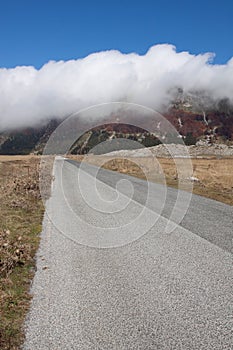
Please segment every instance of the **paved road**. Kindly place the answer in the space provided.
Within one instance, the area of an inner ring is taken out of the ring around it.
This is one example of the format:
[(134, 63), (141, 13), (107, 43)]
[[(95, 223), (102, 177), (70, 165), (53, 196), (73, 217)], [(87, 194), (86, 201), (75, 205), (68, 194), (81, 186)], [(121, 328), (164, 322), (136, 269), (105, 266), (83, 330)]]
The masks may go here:
[[(171, 233), (165, 231), (171, 211), (177, 196), (176, 190), (168, 189), (165, 205), (161, 216), (158, 215), (164, 190), (163, 186), (150, 184), (150, 195), (155, 201), (150, 201), (139, 223), (137, 220), (144, 207), (148, 186), (145, 181), (102, 170), (98, 174), (97, 186), (101, 196), (106, 201), (101, 201), (93, 190), (92, 183), (95, 167), (89, 166), (84, 169), (69, 161), (57, 160), (54, 167), (55, 179), (51, 198), (47, 203), (47, 216), (45, 214), (41, 243), (37, 259), (37, 269), (32, 289), (34, 295), (30, 312), (26, 324), (26, 339), (24, 350), (44, 349), (55, 350), (75, 349), (86, 350), (92, 349), (115, 350), (145, 349), (184, 350), (232, 349), (232, 237), (232, 207), (196, 196), (192, 197), (189, 209), (180, 225)], [(131, 190), (127, 183), (122, 180), (117, 188), (121, 193), (115, 192), (115, 185), (124, 178), (131, 181), (134, 187), (133, 200), (129, 201)], [(144, 227), (148, 228), (148, 232), (144, 233)], [(97, 247), (113, 247), (108, 249)], [(82, 185), (80, 190), (78, 182)]]

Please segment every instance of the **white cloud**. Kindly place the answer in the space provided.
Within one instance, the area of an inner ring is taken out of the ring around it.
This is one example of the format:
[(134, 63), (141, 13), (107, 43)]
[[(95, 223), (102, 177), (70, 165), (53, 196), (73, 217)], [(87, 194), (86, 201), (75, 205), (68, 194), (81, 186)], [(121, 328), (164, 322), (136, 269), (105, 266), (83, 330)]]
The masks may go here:
[(158, 109), (171, 98), (170, 92), (174, 86), (182, 87), (185, 91), (198, 90), (205, 90), (216, 99), (227, 97), (233, 102), (233, 58), (225, 65), (218, 65), (210, 64), (214, 54), (207, 53), (198, 55), (193, 55), (187, 52), (177, 53), (174, 46), (166, 44), (151, 47), (145, 55), (141, 56), (135, 53), (125, 54), (114, 50), (91, 54), (83, 59), (67, 61), (50, 61), (38, 70), (30, 66), (17, 67), (13, 69), (0, 68), (0, 129), (37, 125), (43, 121), (55, 117), (62, 118), (82, 108), (103, 102), (120, 101), (134, 102)]

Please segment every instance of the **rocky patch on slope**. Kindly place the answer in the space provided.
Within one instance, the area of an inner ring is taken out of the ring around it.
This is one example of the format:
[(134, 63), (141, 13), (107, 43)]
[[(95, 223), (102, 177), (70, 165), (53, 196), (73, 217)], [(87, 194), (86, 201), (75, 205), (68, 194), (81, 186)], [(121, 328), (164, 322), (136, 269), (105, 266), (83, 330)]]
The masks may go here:
[(152, 156), (164, 158), (170, 158), (171, 156), (178, 157), (189, 156), (193, 158), (213, 156), (218, 158), (221, 157), (233, 157), (233, 146), (228, 146), (224, 144), (214, 144), (210, 145), (202, 144), (187, 146), (180, 144), (162, 144), (153, 147), (131, 150), (123, 150), (106, 153), (105, 156), (114, 157), (145, 157)]

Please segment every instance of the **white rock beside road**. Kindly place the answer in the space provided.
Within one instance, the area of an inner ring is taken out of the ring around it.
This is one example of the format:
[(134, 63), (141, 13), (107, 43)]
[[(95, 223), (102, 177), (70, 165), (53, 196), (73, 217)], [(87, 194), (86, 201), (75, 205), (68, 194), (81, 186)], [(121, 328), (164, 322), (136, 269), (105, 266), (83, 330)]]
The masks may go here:
[(161, 145), (145, 148), (129, 150), (125, 150), (115, 151), (105, 154), (105, 156), (134, 157), (145, 157), (153, 155), (153, 156), (160, 157), (171, 158), (170, 150), (175, 157), (185, 156), (188, 150), (189, 155), (193, 158), (198, 157), (211, 156), (222, 157), (233, 156), (233, 146), (228, 146), (224, 144), (201, 145), (197, 145), (185, 146), (181, 144), (159, 144)]

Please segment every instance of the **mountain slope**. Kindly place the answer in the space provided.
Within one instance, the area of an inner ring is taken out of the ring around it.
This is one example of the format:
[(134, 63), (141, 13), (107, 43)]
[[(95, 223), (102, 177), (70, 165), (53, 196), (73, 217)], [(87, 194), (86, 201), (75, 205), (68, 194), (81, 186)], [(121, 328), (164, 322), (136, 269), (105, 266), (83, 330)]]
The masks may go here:
[[(184, 140), (187, 145), (195, 144), (198, 140), (203, 140), (208, 143), (233, 143), (233, 109), (230, 105), (227, 99), (216, 102), (212, 100), (203, 93), (198, 92), (186, 94), (185, 95), (181, 89), (177, 89), (177, 94), (174, 100), (163, 115), (174, 125), (180, 135)], [(20, 154), (37, 153), (42, 154), (44, 146), (52, 133), (61, 121), (54, 119), (41, 127), (33, 128), (28, 128), (23, 130), (1, 133), (0, 136), (0, 154)], [(74, 153), (85, 153), (90, 151), (92, 147), (100, 142), (115, 138), (123, 137), (135, 140), (147, 147), (157, 145), (159, 142), (154, 135), (150, 135), (144, 130), (140, 130), (131, 125), (113, 124), (109, 123), (90, 131), (73, 146), (71, 150)], [(166, 140), (166, 142), (174, 142), (174, 140)]]

